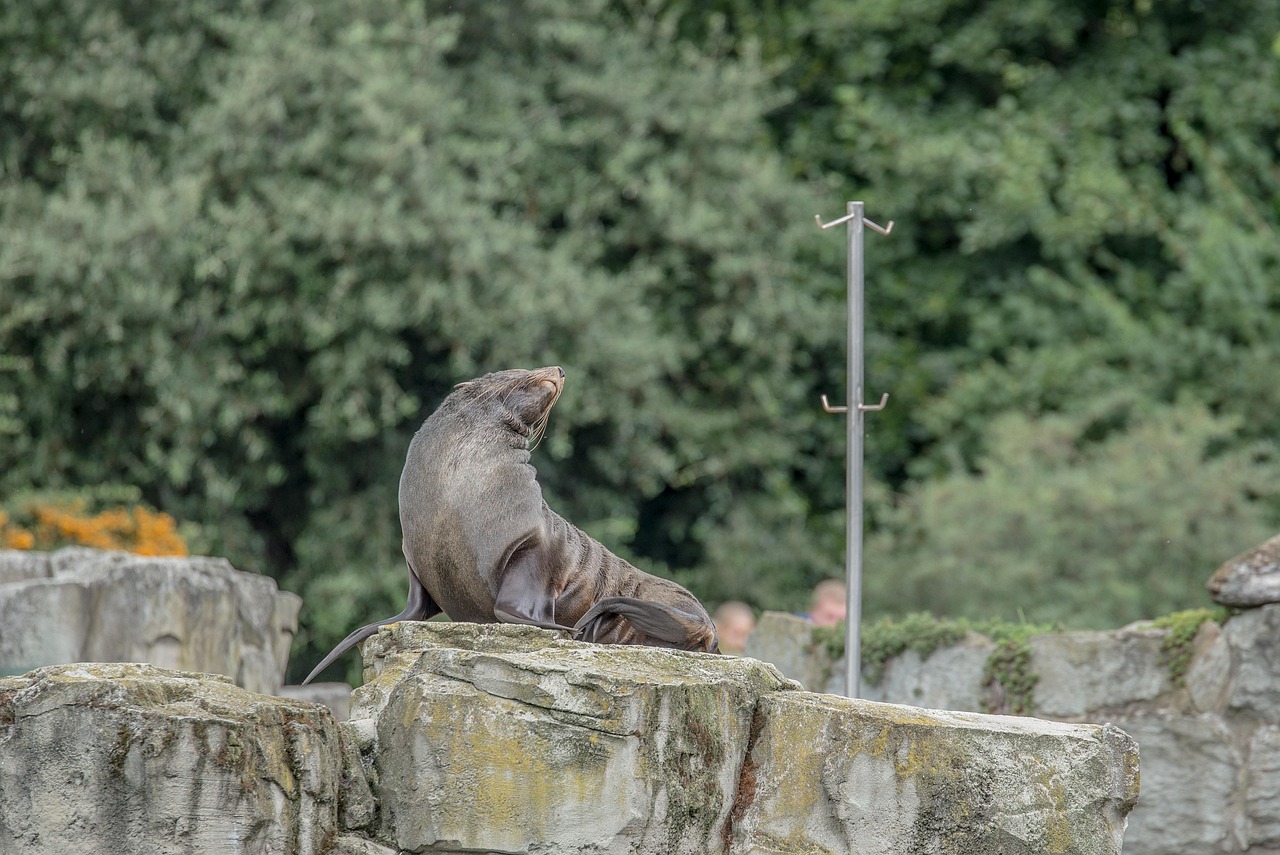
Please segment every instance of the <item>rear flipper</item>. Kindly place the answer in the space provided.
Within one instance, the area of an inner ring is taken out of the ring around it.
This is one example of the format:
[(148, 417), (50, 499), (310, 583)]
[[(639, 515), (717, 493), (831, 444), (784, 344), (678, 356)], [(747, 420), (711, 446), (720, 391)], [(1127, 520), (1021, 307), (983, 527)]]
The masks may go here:
[(410, 582), (406, 607), (401, 613), (393, 617), (364, 626), (352, 632), (329, 653), (311, 672), (303, 681), (301, 685), (306, 685), (340, 656), (355, 645), (372, 635), (382, 626), (405, 620), (426, 620), (442, 611), (434, 602), (409, 565)]
[[(716, 653), (720, 652), (714, 626), (704, 615), (661, 603), (630, 597), (617, 596), (601, 599), (579, 619), (574, 628), (576, 639), (590, 642), (607, 643), (634, 643)], [(638, 638), (626, 631), (626, 623), (642, 637)]]

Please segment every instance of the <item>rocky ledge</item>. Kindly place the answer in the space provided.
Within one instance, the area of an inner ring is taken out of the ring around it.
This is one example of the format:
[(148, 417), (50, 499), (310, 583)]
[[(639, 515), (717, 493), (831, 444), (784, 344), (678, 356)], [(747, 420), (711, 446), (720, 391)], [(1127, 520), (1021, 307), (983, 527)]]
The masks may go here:
[(339, 725), (321, 705), (249, 693), (220, 678), (139, 665), (56, 665), (0, 681), (0, 852), (315, 853), (382, 855), (399, 852), (732, 853), (780, 852), (969, 853), (1119, 853), (1126, 816), (1137, 798), (1137, 748), (1117, 728), (917, 709), (804, 692), (761, 661), (645, 648), (590, 646), (535, 628), (404, 622), (384, 629), (365, 644), (366, 684), (353, 696), (352, 721)]

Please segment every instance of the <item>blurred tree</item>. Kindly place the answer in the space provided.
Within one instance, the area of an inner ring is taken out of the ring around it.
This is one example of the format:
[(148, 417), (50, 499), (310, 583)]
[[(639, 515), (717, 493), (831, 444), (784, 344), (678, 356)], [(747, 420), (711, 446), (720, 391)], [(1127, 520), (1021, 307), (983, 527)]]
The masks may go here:
[[(897, 509), (868, 508), (883, 566), (919, 568), (912, 588), (870, 599), (875, 610), (979, 608), (963, 587), (973, 575), (986, 575), (985, 603), (1003, 614), (1074, 578), (1064, 567), (1079, 561), (1101, 568), (1090, 584), (1104, 601), (1142, 561), (1163, 559), (1111, 526), (1098, 525), (1086, 540), (1028, 526), (1027, 494), (1000, 480), (1006, 444), (1058, 417), (1086, 424), (1120, 395), (1136, 413), (1169, 414), (1167, 442), (1137, 445), (1152, 427), (1135, 415), (1126, 418), (1130, 438), (1082, 428), (1073, 438), (1087, 482), (1138, 466), (1182, 473), (1183, 512), (1233, 496), (1238, 516), (1222, 515), (1220, 534), (1192, 543), (1189, 523), (1171, 548), (1199, 566), (1177, 572), (1184, 602), (1158, 586), (1105, 615), (1126, 620), (1201, 601), (1201, 580), (1221, 560), (1280, 522), (1275, 493), (1256, 489), (1240, 463), (1229, 477), (1207, 477), (1213, 466), (1275, 455), (1280, 434), (1280, 389), (1269, 366), (1280, 364), (1280, 93), (1280, 3), (1244, 0), (1199, 5), (1046, 0), (896, 0), (889, 2), (715, 0), (665, 5), (680, 12), (680, 33), (696, 42), (714, 38), (757, 51), (792, 95), (769, 115), (775, 138), (797, 173), (842, 175), (847, 198), (865, 199), (873, 216), (897, 219), (892, 239), (868, 243), (868, 389), (893, 392), (892, 407), (868, 420), (868, 466), (887, 488), (906, 497)], [(964, 514), (966, 490), (982, 501), (983, 523), (1003, 533), (959, 549), (963, 520), (932, 509), (945, 490), (952, 514)], [(1135, 479), (1125, 487), (1133, 511), (1162, 532), (1163, 488)], [(1216, 424), (1208, 452), (1198, 445), (1199, 423), (1172, 419), (1176, 405)], [(1065, 476), (1051, 455), (1019, 476), (1048, 484)], [(957, 585), (935, 588), (926, 567), (941, 560)], [(1002, 578), (1021, 554), (1024, 570)], [(903, 514), (928, 514), (906, 527)], [(1112, 459), (1123, 448), (1141, 459)]]
[[(839, 333), (839, 290), (802, 283), (797, 261), (812, 200), (771, 150), (761, 117), (772, 100), (758, 64), (677, 44), (662, 18), (620, 22), (599, 4), (550, 0), (416, 5), (195, 2), (181, 10), (144, 11), (132, 2), (45, 1), (0, 17), (1, 139), (0, 343), (10, 366), (0, 487), (54, 487), (104, 481), (136, 482), (157, 506), (202, 522), (213, 547), (243, 568), (268, 570), (305, 597), (298, 670), (355, 624), (397, 610), (404, 591), (395, 488), (410, 434), (455, 382), (502, 367), (563, 363), (570, 377), (547, 442), (536, 458), (551, 504), (639, 562), (677, 573), (705, 598), (802, 596), (828, 558), (802, 536), (809, 513), (803, 448), (839, 431), (811, 416), (804, 373)], [(712, 588), (697, 570), (725, 531), (714, 555), (735, 567)], [(788, 507), (766, 533), (743, 508)]]
[(1121, 395), (1092, 402), (1085, 411), (1031, 418), (1007, 412), (991, 424), (991, 451), (981, 459), (977, 473), (957, 472), (918, 485), (892, 505), (880, 529), (869, 538), (866, 551), (867, 609), (879, 613), (900, 611), (904, 601), (948, 617), (988, 617), (1062, 623), (1074, 627), (1105, 628), (1195, 605), (1210, 605), (1204, 585), (1208, 569), (1275, 533), (1266, 501), (1280, 497), (1280, 463), (1272, 443), (1239, 443), (1239, 418), (1213, 416), (1198, 402), (1151, 407), (1137, 395)]
[[(1007, 535), (1028, 512), (1010, 474), (1050, 485), (1145, 466), (1186, 476), (1176, 503), (1154, 491), (1175, 476), (1124, 481), (1133, 523), (1184, 532), (1204, 507), (1235, 507), (1213, 518), (1200, 575), (1276, 518), (1274, 496), (1246, 477), (1245, 461), (1273, 461), (1280, 417), (1273, 367), (1280, 356), (1280, 85), (1280, 8), (1268, 0), (1195, 5), (947, 0), (664, 3), (647, 0), (379, 3), (213, 0), (155, 6), (125, 0), (33, 0), (0, 10), (0, 490), (130, 482), (158, 509), (201, 522), (210, 547), (248, 569), (265, 569), (305, 596), (298, 670), (356, 623), (397, 610), (404, 591), (395, 488), (410, 434), (455, 382), (498, 368), (562, 363), (570, 379), (537, 462), (551, 504), (631, 559), (680, 579), (705, 598), (793, 608), (840, 563), (842, 425), (813, 406), (820, 391), (841, 398), (844, 344), (841, 241), (815, 232), (808, 218), (857, 197), (900, 224), (891, 239), (869, 244), (869, 388), (893, 392), (893, 406), (867, 422), (873, 475), (902, 499), (870, 508), (876, 547), (903, 567), (934, 559), (957, 525), (932, 497), (963, 485), (997, 534), (964, 567), (1010, 568), (1018, 551), (1038, 556), (1047, 589), (1071, 578), (1061, 551), (1082, 549), (1079, 533)], [(1159, 552), (1106, 525), (1092, 533), (1096, 594), (1141, 610), (1198, 603), (1200, 586), (1138, 602), (1107, 588)], [(909, 612), (924, 605), (931, 580), (896, 598), (871, 592), (875, 607)], [(1006, 613), (1032, 594), (1014, 582), (991, 585), (990, 608)], [(1048, 429), (1077, 457), (1017, 457)], [(1203, 496), (1188, 460), (1218, 475)]]

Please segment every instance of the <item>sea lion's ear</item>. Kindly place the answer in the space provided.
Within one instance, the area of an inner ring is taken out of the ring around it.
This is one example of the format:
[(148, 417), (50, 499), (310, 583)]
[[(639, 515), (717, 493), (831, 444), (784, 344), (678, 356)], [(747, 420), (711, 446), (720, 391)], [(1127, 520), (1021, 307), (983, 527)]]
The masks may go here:
[(579, 638), (590, 641), (602, 635), (601, 623), (611, 615), (622, 617), (636, 629), (657, 641), (683, 649), (702, 650), (715, 650), (714, 629), (700, 615), (668, 605), (631, 597), (617, 596), (602, 599), (579, 619), (574, 628)]

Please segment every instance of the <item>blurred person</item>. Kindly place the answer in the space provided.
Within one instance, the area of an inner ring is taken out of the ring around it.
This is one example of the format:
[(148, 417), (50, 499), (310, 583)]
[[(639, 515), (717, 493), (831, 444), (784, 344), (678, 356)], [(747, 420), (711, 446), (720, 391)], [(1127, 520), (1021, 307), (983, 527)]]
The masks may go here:
[(817, 626), (834, 626), (845, 620), (847, 615), (847, 588), (844, 582), (836, 579), (826, 579), (816, 585), (813, 592), (810, 610), (807, 618)]
[(755, 617), (753, 611), (746, 603), (739, 601), (729, 601), (722, 604), (714, 611), (713, 618), (721, 652), (726, 654), (738, 656), (743, 654), (746, 642), (755, 625)]

